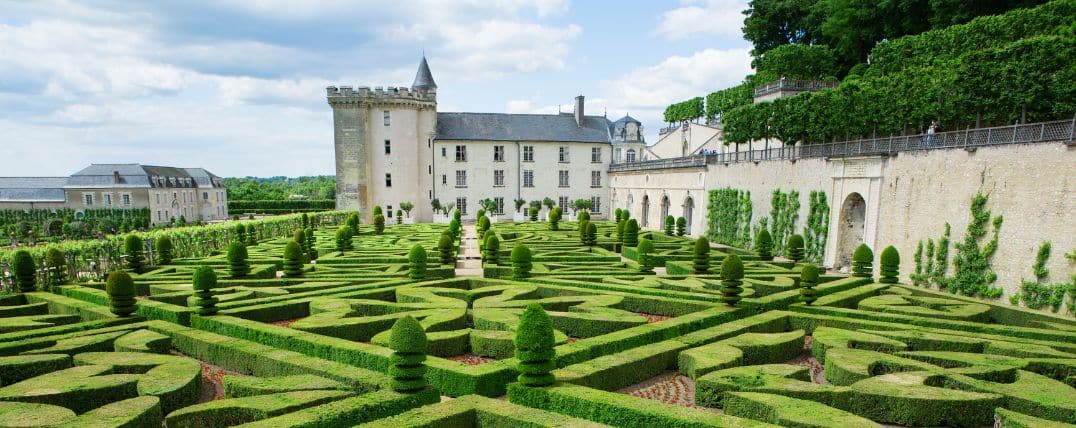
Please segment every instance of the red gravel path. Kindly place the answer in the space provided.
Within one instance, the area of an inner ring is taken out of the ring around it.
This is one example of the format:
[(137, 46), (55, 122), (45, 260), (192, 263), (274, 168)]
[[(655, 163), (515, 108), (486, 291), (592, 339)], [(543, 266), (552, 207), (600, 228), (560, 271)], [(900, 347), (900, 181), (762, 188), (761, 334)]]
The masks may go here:
[(693, 380), (674, 371), (670, 371), (645, 381), (619, 390), (620, 393), (653, 400), (663, 403), (691, 407), (695, 407), (695, 386)]
[(450, 360), (458, 362), (469, 365), (478, 365), (491, 362), (498, 361), (495, 359), (473, 355), (468, 353), (448, 358)]

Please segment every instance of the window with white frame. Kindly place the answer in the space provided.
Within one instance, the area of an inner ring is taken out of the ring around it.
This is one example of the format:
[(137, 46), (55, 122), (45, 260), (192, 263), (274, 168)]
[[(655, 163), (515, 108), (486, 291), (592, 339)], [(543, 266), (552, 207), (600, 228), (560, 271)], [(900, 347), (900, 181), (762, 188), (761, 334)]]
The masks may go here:
[(559, 170), (558, 173), (558, 187), (565, 188), (569, 187), (569, 170)]
[(504, 170), (494, 170), (494, 186), (504, 186), (504, 180), (505, 176), (504, 174)]
[(563, 211), (567, 211), (569, 208), (569, 197), (567, 196), (560, 196), (558, 199), (558, 207)]
[(495, 213), (499, 215), (503, 215), (504, 213), (504, 198), (502, 197), (495, 197), (494, 200), (496, 206)]
[(93, 195), (91, 194), (84, 194), (84, 201), (85, 205), (90, 206), (94, 205), (93, 204)]
[(108, 206), (112, 205), (112, 195), (108, 193), (103, 194), (104, 203), (107, 207)]
[(131, 194), (124, 194), (123, 193), (122, 198), (123, 205), (127, 206), (131, 204), (130, 195)]
[(594, 163), (601, 163), (601, 151), (602, 151), (601, 147), (594, 147), (592, 148), (591, 159), (592, 157), (591, 162)]
[(597, 196), (593, 196), (592, 198), (591, 196), (591, 206), (592, 204), (591, 211), (593, 213), (601, 213), (601, 198)]
[(462, 197), (458, 197), (456, 200), (456, 208), (460, 211), (461, 215), (467, 215), (467, 199)]
[(464, 170), (456, 170), (456, 182), (455, 187), (459, 188), (467, 186), (466, 171)]
[(569, 162), (569, 148), (565, 146), (558, 147), (558, 162), (565, 163)]
[(534, 146), (523, 146), (523, 162), (534, 162)]
[(528, 188), (534, 188), (534, 170), (524, 170), (523, 173), (523, 187)]
[(503, 162), (505, 159), (505, 151), (503, 145), (494, 146), (494, 161), (499, 162)]
[(590, 184), (592, 188), (600, 188), (601, 186), (601, 171), (591, 171), (591, 184)]
[(466, 146), (460, 145), (455, 145), (455, 161), (460, 162), (465, 162), (467, 159), (466, 150)]
[(626, 153), (626, 162), (635, 162), (636, 160), (636, 151), (633, 149), (629, 149)]

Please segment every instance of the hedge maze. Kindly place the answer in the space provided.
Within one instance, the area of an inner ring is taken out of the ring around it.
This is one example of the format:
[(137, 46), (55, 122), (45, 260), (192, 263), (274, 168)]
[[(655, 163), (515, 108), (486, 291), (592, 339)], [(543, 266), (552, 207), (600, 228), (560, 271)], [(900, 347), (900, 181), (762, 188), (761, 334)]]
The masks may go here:
[[(336, 238), (342, 227), (325, 217), (300, 246), (305, 245), (297, 275), (283, 275), (285, 248), (296, 234), (245, 242), (247, 272), (223, 249), (205, 257), (182, 258), (132, 274), (136, 305), (131, 316), (114, 315), (104, 282), (84, 282), (40, 291), (0, 294), (0, 426), (131, 427), (244, 427), (593, 426), (662, 427), (729, 426), (997, 426), (1028, 427), (1076, 425), (1076, 323), (1072, 319), (950, 295), (869, 277), (822, 273), (815, 279), (811, 268), (781, 258), (765, 261), (752, 251), (718, 246), (698, 254), (695, 240), (644, 230), (637, 238), (652, 243), (652, 251), (624, 245), (614, 222), (594, 222), (597, 234), (589, 246), (577, 222), (562, 221), (554, 232), (547, 223), (493, 223), (485, 235), (497, 237), (496, 263), (487, 256), (479, 276), (456, 276), (455, 266), (443, 263), (438, 245), (444, 235), (451, 241), (450, 258), (475, 256), (465, 250), (476, 232), (466, 225), (458, 238), (443, 224), (390, 225), (379, 235), (372, 225), (359, 225), (350, 249), (338, 252)], [(742, 260), (742, 292), (734, 306), (723, 301), (722, 266), (732, 259)], [(514, 279), (512, 249), (527, 246), (531, 254), (527, 278)], [(552, 339), (520, 325), (530, 306), (530, 317), (552, 323)], [(426, 269), (411, 269), (415, 245), (426, 251)], [(521, 366), (529, 379), (555, 379), (555, 383), (519, 382)], [(216, 283), (203, 282), (206, 269), (216, 276)]]

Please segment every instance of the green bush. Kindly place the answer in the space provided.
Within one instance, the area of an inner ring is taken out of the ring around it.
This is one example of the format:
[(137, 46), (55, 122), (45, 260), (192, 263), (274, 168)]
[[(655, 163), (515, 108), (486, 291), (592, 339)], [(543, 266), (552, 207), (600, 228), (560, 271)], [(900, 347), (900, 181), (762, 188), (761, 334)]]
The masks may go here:
[(624, 235), (626, 224), (626, 220), (622, 219), (617, 221), (615, 232), (616, 234), (616, 238), (617, 242), (623, 243)]
[(50, 246), (46, 251), (43, 260), (43, 264), (47, 274), (47, 283), (49, 286), (60, 285), (67, 282), (67, 276), (66, 272), (67, 264), (63, 252), (58, 249)]
[(438, 243), (438, 249), (440, 257), (440, 263), (443, 265), (455, 265), (454, 250), (453, 246), (455, 242), (450, 231), (446, 230), (441, 236)]
[(638, 245), (638, 239), (639, 227), (638, 223), (636, 219), (629, 219), (627, 223), (624, 228), (624, 233), (623, 242), (624, 246), (630, 247), (634, 247)]
[(372, 211), (372, 215), (374, 216), (379, 215), (383, 215), (383, 211), (381, 207), (379, 206), (374, 206)]
[(484, 263), (497, 264), (499, 259), (499, 240), (495, 234), (488, 234), (485, 239), (483, 254)]
[(246, 229), (243, 223), (237, 222), (233, 229), (235, 233), (236, 239), (240, 240), (244, 240), (246, 237)]
[(527, 307), (520, 318), (514, 342), (515, 347), (514, 356), (518, 360), (517, 369), (520, 373), (517, 380), (523, 385), (536, 387), (552, 385), (555, 381), (555, 376), (551, 373), (555, 366), (555, 342), (553, 324), (552, 320), (538, 303), (531, 303)]
[(306, 243), (306, 235), (304, 229), (298, 227), (293, 233), (292, 240), (296, 242), (300, 245), (300, 250), (304, 256), (308, 253), (308, 247)]
[(614, 221), (618, 223), (622, 220), (622, 209), (618, 208), (617, 207), (614, 211)]
[(312, 261), (317, 259), (318, 255), (316, 247), (316, 238), (314, 234), (314, 230), (311, 226), (304, 229), (305, 240), (304, 242), (308, 255), (308, 259)]
[(135, 290), (134, 284), (130, 275), (123, 271), (113, 271), (108, 276), (106, 283), (106, 292), (109, 298), (109, 306), (112, 313), (120, 317), (128, 317), (136, 311)]
[(590, 222), (585, 220), (578, 223), (578, 228), (580, 243), (585, 245), (587, 237), (586, 233)]
[(359, 216), (357, 213), (353, 213), (348, 216), (346, 220), (346, 224), (354, 233), (358, 233), (359, 229)]
[(380, 235), (384, 234), (385, 226), (385, 217), (380, 214), (376, 214), (373, 219), (375, 234)]
[(486, 232), (490, 229), (491, 225), (489, 218), (484, 215), (479, 217), (476, 225), (476, 229), (477, 235), (479, 239), (483, 239)]
[(402, 224), (403, 222), (403, 211), (398, 209), (396, 212), (396, 224)]
[(299, 243), (293, 240), (287, 243), (283, 252), (283, 272), (285, 276), (292, 277), (302, 276), (303, 272), (303, 252)]
[(711, 250), (709, 241), (705, 236), (701, 236), (695, 241), (693, 252), (693, 266), (695, 274), (705, 274), (709, 273), (710, 265), (710, 252)]
[(233, 242), (229, 247), (227, 254), (229, 265), (229, 275), (233, 278), (242, 278), (247, 276), (250, 272), (250, 264), (248, 258), (248, 254), (247, 247), (241, 242)]
[(526, 246), (522, 244), (518, 244), (512, 248), (511, 257), (512, 269), (513, 275), (513, 279), (518, 280), (526, 279), (530, 276), (530, 272), (532, 268), (532, 255), (530, 249)]
[(817, 292), (814, 288), (819, 284), (819, 267), (813, 264), (805, 264), (802, 269), (800, 277), (800, 294), (805, 304), (810, 305), (817, 299)]
[(454, 239), (459, 239), (461, 235), (461, 230), (462, 228), (460, 219), (453, 218), (449, 224), (449, 231)]
[(881, 283), (885, 283), (894, 284), (899, 282), (899, 273), (900, 257), (898, 252), (893, 246), (889, 246), (882, 250), (880, 257), (880, 271), (881, 277), (879, 281)]
[(252, 245), (257, 245), (258, 241), (258, 237), (257, 230), (254, 224), (249, 224), (246, 229), (247, 234), (246, 241), (247, 245), (254, 246)]
[(639, 272), (644, 273), (653, 273), (654, 263), (654, 258), (652, 254), (655, 249), (651, 240), (645, 238), (639, 239), (638, 246), (637, 244)]
[(721, 286), (719, 290), (722, 295), (721, 300), (730, 306), (735, 306), (741, 299), (740, 295), (744, 291), (741, 286), (743, 282), (744, 268), (741, 260), (736, 254), (731, 254), (724, 258), (721, 267)]
[(597, 227), (594, 223), (587, 221), (586, 224), (586, 233), (585, 237), (584, 244), (588, 246), (595, 246), (597, 242)]
[(664, 231), (667, 236), (674, 236), (675, 232), (675, 218), (671, 215), (667, 215), (664, 220)]
[(537, 207), (532, 207), (534, 206), (530, 207), (528, 212), (529, 214), (529, 220), (533, 222), (538, 220), (539, 208)]
[(577, 215), (577, 221), (589, 221), (591, 220), (591, 216), (589, 212), (585, 211), (579, 211)]
[(335, 236), (336, 250), (342, 253), (353, 249), (353, 243), (352, 239), (353, 235), (352, 230), (349, 226), (345, 225), (337, 229)]
[(408, 256), (409, 266), (409, 277), (413, 279), (423, 279), (426, 277), (427, 263), (427, 253), (424, 247), (420, 244), (416, 244), (411, 249)]
[(203, 315), (213, 315), (217, 313), (216, 303), (220, 300), (215, 297), (213, 291), (217, 286), (217, 277), (215, 271), (210, 266), (199, 266), (195, 271), (193, 275), (193, 282), (194, 295), (192, 303), (196, 314)]
[(804, 241), (802, 236), (798, 234), (794, 234), (790, 236), (786, 242), (785, 251), (785, 257), (795, 262), (798, 262), (804, 258)]
[(562, 210), (558, 207), (551, 210), (548, 214), (548, 219), (550, 230), (555, 231), (559, 230), (559, 222), (562, 217)]
[(124, 247), (125, 263), (129, 271), (136, 273), (143, 273), (145, 260), (144, 252), (144, 245), (142, 240), (138, 235), (130, 234), (124, 239)]
[(852, 264), (853, 276), (867, 278), (873, 278), (873, 252), (866, 244), (862, 244), (857, 247), (852, 256)]
[(304, 230), (310, 226), (310, 219), (308, 213), (304, 212), (303, 212), (300, 217), (301, 222), (301, 226)]
[(425, 371), (424, 363), (428, 344), (425, 332), (420, 323), (408, 314), (395, 322), (391, 328), (390, 347), (394, 351), (390, 358), (389, 374), (392, 378), (391, 385), (392, 389), (397, 392), (414, 392), (424, 389), (427, 385), (424, 375)]
[(166, 265), (172, 262), (174, 251), (174, 246), (172, 240), (167, 234), (156, 239), (154, 244), (157, 262), (158, 265)]
[[(760, 260), (768, 261), (773, 260), (773, 243), (771, 235), (766, 228), (762, 228), (756, 237), (755, 246), (756, 252), (758, 253)], [(790, 236), (790, 245), (792, 240)]]
[(30, 253), (25, 250), (19, 250), (14, 253), (11, 262), (16, 284), (20, 292), (31, 292), (35, 290), (36, 280), (36, 268), (35, 263)]
[(676, 236), (684, 236), (686, 233), (687, 222), (685, 218), (681, 216), (676, 219)]

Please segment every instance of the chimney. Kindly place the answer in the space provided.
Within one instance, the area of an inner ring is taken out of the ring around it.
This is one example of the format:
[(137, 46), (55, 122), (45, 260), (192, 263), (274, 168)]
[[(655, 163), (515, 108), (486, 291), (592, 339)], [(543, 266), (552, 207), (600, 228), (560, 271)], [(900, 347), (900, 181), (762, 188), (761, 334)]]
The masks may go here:
[(575, 118), (578, 126), (582, 127), (584, 118), (584, 95), (580, 95), (575, 98)]
[(115, 171), (113, 172), (114, 184), (120, 184), (121, 182), (121, 177), (119, 171)]

